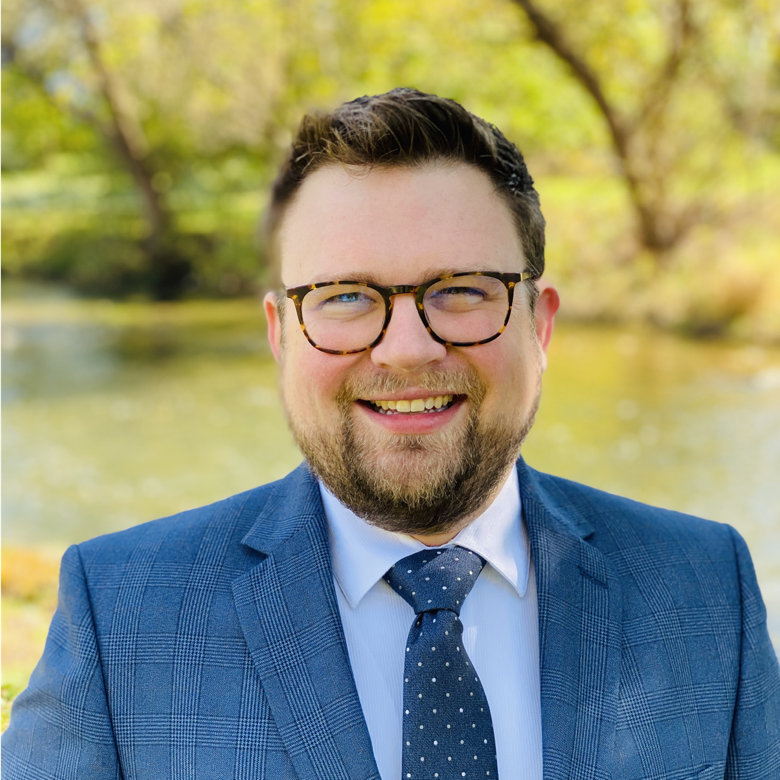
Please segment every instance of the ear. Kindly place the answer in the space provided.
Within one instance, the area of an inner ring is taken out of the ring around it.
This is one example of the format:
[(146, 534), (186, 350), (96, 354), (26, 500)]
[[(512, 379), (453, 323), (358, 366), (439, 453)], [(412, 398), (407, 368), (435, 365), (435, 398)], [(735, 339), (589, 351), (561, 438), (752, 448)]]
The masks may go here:
[(277, 362), (280, 362), (281, 357), (282, 331), (282, 324), (280, 320), (277, 305), (277, 295), (273, 292), (268, 292), (264, 298), (264, 308), (268, 325), (268, 339), (273, 354)]
[(555, 315), (560, 305), (560, 298), (555, 288), (550, 285), (542, 284), (535, 309), (536, 336), (541, 348), (543, 370), (547, 365), (547, 352), (552, 335)]

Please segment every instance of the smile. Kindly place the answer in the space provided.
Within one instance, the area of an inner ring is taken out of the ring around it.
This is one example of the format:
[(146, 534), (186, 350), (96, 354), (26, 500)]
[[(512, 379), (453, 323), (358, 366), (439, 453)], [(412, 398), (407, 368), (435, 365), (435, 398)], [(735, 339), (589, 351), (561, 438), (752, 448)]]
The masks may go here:
[(409, 400), (372, 400), (362, 402), (381, 414), (393, 415), (400, 414), (438, 413), (450, 408), (456, 396), (449, 394)]

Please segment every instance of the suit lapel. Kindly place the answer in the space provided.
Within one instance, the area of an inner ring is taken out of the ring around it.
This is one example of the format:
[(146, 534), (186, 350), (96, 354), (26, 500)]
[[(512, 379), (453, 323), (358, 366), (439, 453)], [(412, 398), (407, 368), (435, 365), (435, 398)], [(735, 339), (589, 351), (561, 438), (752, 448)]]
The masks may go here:
[[(334, 590), (326, 523), (316, 482), (303, 466), (281, 483), (243, 542), (268, 557), (233, 583), (234, 599), (249, 650), (285, 746), (301, 780), (319, 780), (330, 777), (358, 780), (380, 780), (349, 662)], [(608, 777), (614, 743), (620, 673), (622, 596), (619, 581), (608, 560), (586, 540), (592, 531), (575, 507), (544, 490), (539, 477), (520, 460), (518, 466), (524, 514), (531, 543), (538, 592), (544, 780), (581, 780)]]
[(267, 555), (264, 561), (233, 582), (234, 600), (252, 659), (262, 681), (263, 689), (288, 753), (301, 780), (322, 780), (326, 778), (380, 780), (369, 736), (354, 683), (335, 596), (326, 523), (317, 484), (303, 466), (282, 482), (243, 542)]
[(535, 474), (521, 460), (518, 464), (523, 510), (529, 533), (536, 576), (539, 614), (541, 692), (544, 778), (548, 780), (580, 780), (608, 777), (614, 745), (620, 676), (622, 595), (619, 581), (607, 559), (585, 540), (592, 531), (574, 506), (567, 504), (563, 512), (558, 497), (543, 491)]

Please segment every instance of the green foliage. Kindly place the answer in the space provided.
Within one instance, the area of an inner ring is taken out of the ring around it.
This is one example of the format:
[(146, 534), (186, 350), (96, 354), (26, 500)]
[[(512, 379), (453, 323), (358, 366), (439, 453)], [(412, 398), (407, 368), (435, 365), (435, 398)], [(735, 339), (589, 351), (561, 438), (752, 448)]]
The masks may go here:
[(39, 87), (11, 67), (2, 72), (2, 90), (6, 98), (6, 109), (3, 113), (3, 137), (2, 162), (4, 170), (33, 170), (43, 165), (49, 157), (64, 152), (75, 152), (89, 155), (94, 151), (95, 143), (94, 133), (88, 128), (52, 103)]
[[(78, 168), (79, 156), (49, 158), (49, 167), (34, 174), (7, 174), (4, 191), (6, 205), (3, 216), (4, 273), (9, 276), (27, 276), (67, 282), (87, 294), (120, 298), (147, 294), (150, 288), (149, 272), (143, 248), (144, 223), (139, 215), (137, 197), (121, 173), (100, 174)], [(185, 294), (219, 296), (251, 292), (262, 278), (258, 271), (262, 265), (257, 240), (257, 217), (263, 203), (260, 188), (240, 190), (239, 185), (258, 181), (257, 166), (247, 165), (239, 158), (231, 158), (203, 169), (191, 171), (169, 190), (176, 226), (172, 239), (174, 251), (190, 260), (192, 267)], [(68, 192), (62, 192), (63, 177), (68, 181)]]
[(11, 684), (3, 684), (0, 688), (0, 731), (5, 731), (10, 721), (10, 712), (13, 701), (20, 691), (19, 687)]
[[(264, 193), (304, 111), (327, 109), (346, 99), (408, 85), (454, 98), (502, 128), (522, 149), (550, 207), (550, 270), (578, 290), (593, 287), (587, 275), (616, 274), (621, 288), (640, 289), (650, 272), (604, 118), (568, 67), (545, 46), (532, 40), (532, 24), (512, 0), (359, 0), (226, 0), (218, 5), (197, 0), (124, 4), (100, 0), (8, 0), (4, 5), (3, 136), (5, 273), (62, 279), (97, 295), (153, 294), (153, 246), (184, 259), (190, 268), (182, 294), (239, 294), (263, 282), (262, 256), (255, 244)], [(662, 77), (679, 43), (674, 35), (685, 0), (618, 0), (614, 3), (538, 0), (598, 78), (630, 130), (630, 150), (646, 205), (661, 224), (693, 210), (695, 225), (743, 225), (735, 232), (715, 230), (748, 265), (759, 250), (745, 236), (770, 234), (765, 224), (731, 218), (760, 194), (755, 184), (742, 186), (750, 166), (767, 167), (778, 155), (780, 139), (778, 29), (768, 0), (690, 0), (690, 36), (681, 44), (682, 62), (667, 84)], [(695, 230), (665, 258), (665, 273), (682, 284), (709, 240)], [(576, 305), (578, 312), (608, 312), (611, 307)], [(723, 305), (722, 323), (732, 322), (733, 304)]]

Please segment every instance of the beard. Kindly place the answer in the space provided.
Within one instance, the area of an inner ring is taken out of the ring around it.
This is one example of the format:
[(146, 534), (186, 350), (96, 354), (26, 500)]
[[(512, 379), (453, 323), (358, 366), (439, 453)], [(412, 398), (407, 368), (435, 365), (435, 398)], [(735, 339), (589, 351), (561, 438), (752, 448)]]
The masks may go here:
[(521, 446), (532, 426), (539, 403), (541, 384), (540, 371), (532, 404), (523, 416), (504, 415), (492, 421), (483, 419), (482, 408), (486, 388), (474, 369), (457, 372), (431, 371), (415, 377), (414, 387), (433, 391), (445, 388), (455, 395), (465, 395), (470, 406), (465, 422), (428, 434), (394, 434), (356, 423), (354, 405), (359, 398), (380, 397), (405, 390), (410, 384), (406, 379), (389, 374), (349, 380), (342, 387), (336, 398), (340, 411), (340, 424), (337, 430), (324, 430), (301, 420), (288, 408), (291, 429), (298, 445), (313, 472), (339, 501), (369, 523), (385, 530), (416, 535), (430, 535), (451, 532), (465, 519), (481, 510), (497, 491), (519, 454)]

